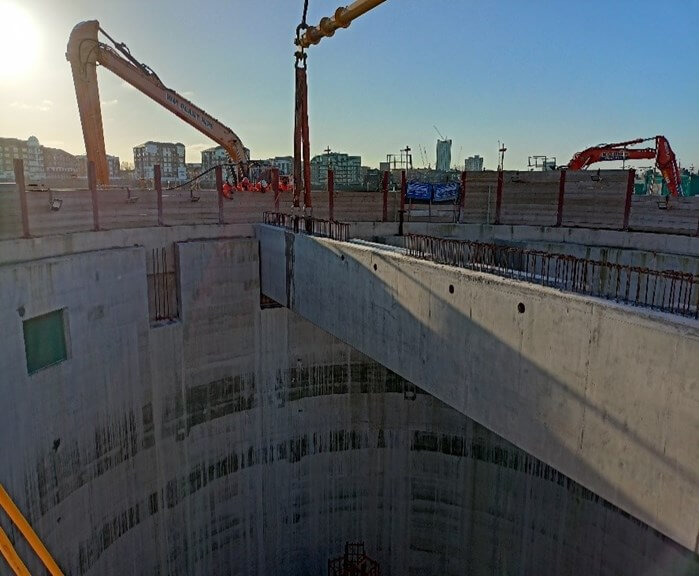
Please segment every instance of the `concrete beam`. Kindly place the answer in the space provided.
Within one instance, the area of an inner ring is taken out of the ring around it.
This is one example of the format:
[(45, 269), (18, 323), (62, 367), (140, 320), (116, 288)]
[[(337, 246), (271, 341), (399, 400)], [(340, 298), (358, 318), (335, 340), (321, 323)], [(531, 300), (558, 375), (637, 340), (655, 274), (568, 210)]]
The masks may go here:
[(255, 231), (260, 243), (262, 292), (352, 346), (689, 549), (697, 551), (699, 536), (699, 342), (699, 323), (492, 276), (407, 258), (395, 249), (317, 239), (258, 224)]

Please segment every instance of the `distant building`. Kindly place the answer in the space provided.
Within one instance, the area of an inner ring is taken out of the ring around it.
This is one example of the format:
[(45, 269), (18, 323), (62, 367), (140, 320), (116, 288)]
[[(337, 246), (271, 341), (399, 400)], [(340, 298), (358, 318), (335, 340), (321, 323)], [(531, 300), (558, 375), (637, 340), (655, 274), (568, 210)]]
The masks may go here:
[(451, 150), (452, 140), (437, 140), (436, 155), (436, 170), (445, 172), (449, 170), (451, 165)]
[(108, 172), (110, 178), (116, 178), (120, 177), (120, 171), (121, 173), (120, 165), (120, 161), (119, 157), (114, 156), (110, 155), (107, 155)]
[(479, 172), (483, 170), (484, 165), (484, 161), (482, 157), (478, 155), (474, 155), (469, 157), (465, 159), (465, 168), (464, 166), (465, 171)]
[(186, 172), (187, 180), (190, 180), (201, 173), (202, 167), (202, 163), (186, 163)]
[[(122, 177), (119, 157), (108, 155), (106, 155), (108, 168), (108, 174), (110, 178), (118, 178)], [(86, 155), (78, 155), (75, 156), (77, 163), (77, 175), (82, 178), (87, 178), (87, 164), (88, 160)]]
[(181, 143), (166, 143), (150, 141), (133, 148), (135, 173), (138, 178), (152, 179), (154, 175), (153, 166), (159, 164), (161, 168), (161, 175), (163, 180), (186, 181), (185, 146)]
[(362, 187), (361, 168), (361, 156), (351, 156), (347, 154), (332, 152), (332, 153), (315, 156), (311, 160), (311, 180), (313, 186), (327, 186), (327, 173), (329, 166), (334, 170), (335, 184), (338, 188)]
[(77, 157), (61, 149), (48, 147), (43, 147), (43, 153), (44, 171), (47, 179), (73, 178), (78, 176), (79, 161)]
[(271, 167), (278, 168), (280, 176), (291, 176), (293, 173), (293, 156), (279, 156), (277, 157), (271, 158), (266, 161)]
[(14, 181), (14, 159), (20, 159), (24, 160), (24, 166), (25, 178), (31, 181), (43, 180), (46, 176), (44, 167), (43, 148), (36, 137), (32, 136), (26, 141), (14, 138), (0, 138), (0, 176), (2, 179)]

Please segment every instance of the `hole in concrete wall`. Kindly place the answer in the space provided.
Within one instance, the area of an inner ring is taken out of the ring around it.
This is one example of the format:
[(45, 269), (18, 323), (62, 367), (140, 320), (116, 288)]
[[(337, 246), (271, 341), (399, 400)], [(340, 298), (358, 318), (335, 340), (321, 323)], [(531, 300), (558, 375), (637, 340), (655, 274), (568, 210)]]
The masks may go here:
[(525, 307), (524, 303), (520, 302), (519, 304), (518, 302), (517, 309), (520, 314), (521, 314), (525, 312)]
[(281, 308), (282, 304), (267, 296), (260, 292), (260, 308), (261, 310), (277, 308)]
[(374, 264), (373, 267), (374, 271), (377, 271), (377, 264)]
[(345, 260), (345, 256), (343, 255), (341, 255), (341, 260), (343, 261)]
[(32, 374), (40, 370), (65, 361), (68, 355), (64, 309), (61, 309), (23, 321), (23, 328), (26, 360), (28, 373)]
[(454, 293), (454, 287), (451, 283), (449, 286), (449, 293), (452, 294)]

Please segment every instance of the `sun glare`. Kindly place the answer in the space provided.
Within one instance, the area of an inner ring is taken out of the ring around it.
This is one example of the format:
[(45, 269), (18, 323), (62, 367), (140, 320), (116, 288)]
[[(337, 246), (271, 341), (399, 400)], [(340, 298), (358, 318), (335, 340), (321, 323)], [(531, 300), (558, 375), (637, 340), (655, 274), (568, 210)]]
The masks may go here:
[(15, 3), (0, 0), (0, 82), (9, 81), (29, 73), (35, 67), (39, 53), (40, 37), (32, 17), (22, 8)]

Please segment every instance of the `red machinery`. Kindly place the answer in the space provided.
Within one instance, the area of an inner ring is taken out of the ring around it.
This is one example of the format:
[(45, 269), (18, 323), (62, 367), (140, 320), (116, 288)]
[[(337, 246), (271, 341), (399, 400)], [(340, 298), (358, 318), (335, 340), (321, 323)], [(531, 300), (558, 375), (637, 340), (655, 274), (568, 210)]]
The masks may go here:
[[(661, 172), (670, 192), (674, 196), (682, 196), (681, 174), (673, 151), (667, 139), (660, 135), (650, 138), (641, 138), (623, 142), (594, 146), (575, 154), (567, 167), (570, 170), (578, 170), (585, 169), (595, 162), (636, 159), (656, 159), (656, 165)], [(646, 142), (655, 140), (655, 147), (641, 148), (627, 148), (629, 146)]]

